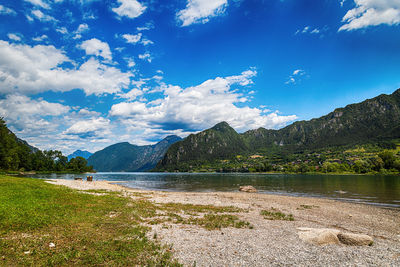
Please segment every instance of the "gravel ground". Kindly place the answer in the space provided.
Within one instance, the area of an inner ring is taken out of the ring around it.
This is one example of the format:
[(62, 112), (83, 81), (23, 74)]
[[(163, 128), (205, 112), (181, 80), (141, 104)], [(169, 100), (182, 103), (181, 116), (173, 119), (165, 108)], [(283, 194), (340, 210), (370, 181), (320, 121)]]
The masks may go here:
[[(400, 266), (400, 210), (383, 208), (369, 205), (349, 203), (323, 199), (248, 193), (193, 193), (146, 191), (129, 189), (106, 182), (88, 182), (64, 180), (52, 180), (51, 183), (60, 184), (81, 190), (92, 189), (102, 189), (123, 191), (127, 193), (134, 192), (146, 193), (150, 200), (159, 203), (178, 202), (176, 203), (208, 204), (220, 206), (236, 206), (250, 211), (238, 214), (241, 219), (249, 222), (253, 225), (254, 229), (243, 229), (229, 228), (209, 231), (197, 226), (173, 224), (167, 226), (159, 225), (153, 225), (153, 230), (149, 237), (156, 233), (163, 243), (171, 245), (176, 258), (186, 266), (311, 266)], [(307, 243), (298, 237), (298, 227), (329, 228), (352, 233), (369, 234), (374, 240), (373, 246), (364, 246), (330, 245), (320, 246)], [(286, 213), (292, 213), (296, 221), (276, 221), (266, 220), (260, 215), (260, 211), (272, 207)]]

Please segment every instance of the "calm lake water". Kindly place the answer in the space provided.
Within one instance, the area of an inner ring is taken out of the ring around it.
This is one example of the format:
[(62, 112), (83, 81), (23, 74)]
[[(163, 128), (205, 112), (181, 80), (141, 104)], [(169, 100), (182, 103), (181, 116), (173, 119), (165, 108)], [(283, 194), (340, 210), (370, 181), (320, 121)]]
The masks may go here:
[[(211, 173), (209, 174), (199, 173), (93, 173), (94, 180), (124, 181), (121, 185), (133, 188), (155, 190), (174, 191), (197, 192), (237, 191), (240, 185), (252, 185), (258, 189), (260, 193), (267, 193), (298, 196), (318, 197), (329, 198), (339, 200), (365, 203), (390, 207), (400, 208), (400, 176), (379, 176), (357, 175), (299, 175), (277, 174), (221, 174)], [(77, 177), (84, 177), (87, 175), (77, 174), (42, 174), (33, 176), (37, 178), (70, 179)]]

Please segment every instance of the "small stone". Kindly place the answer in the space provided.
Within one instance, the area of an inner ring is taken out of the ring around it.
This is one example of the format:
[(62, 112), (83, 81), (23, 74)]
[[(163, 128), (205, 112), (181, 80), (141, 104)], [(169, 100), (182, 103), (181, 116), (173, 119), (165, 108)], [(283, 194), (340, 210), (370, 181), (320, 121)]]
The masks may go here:
[(49, 246), (49, 248), (54, 248), (55, 246), (55, 244), (54, 243), (50, 243)]
[(371, 246), (373, 244), (373, 240), (372, 237), (369, 236), (364, 234), (359, 234), (343, 233), (339, 233), (338, 236), (337, 236), (340, 242), (347, 245), (360, 246), (367, 245)]
[(244, 192), (252, 193), (256, 193), (257, 191), (257, 189), (252, 186), (248, 185), (249, 186), (240, 186), (239, 191)]
[(32, 253), (29, 251), (25, 251), (24, 254), (27, 254), (25, 255)]

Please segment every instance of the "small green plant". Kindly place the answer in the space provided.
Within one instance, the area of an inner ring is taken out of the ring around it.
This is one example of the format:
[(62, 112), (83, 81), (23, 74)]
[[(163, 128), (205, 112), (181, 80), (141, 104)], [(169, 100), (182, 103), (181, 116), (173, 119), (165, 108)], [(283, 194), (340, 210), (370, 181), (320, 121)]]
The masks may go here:
[(294, 221), (294, 218), (292, 214), (286, 214), (274, 208), (271, 208), (271, 210), (263, 210), (259, 213), (263, 216), (264, 216), (264, 219), (273, 220), (279, 220)]

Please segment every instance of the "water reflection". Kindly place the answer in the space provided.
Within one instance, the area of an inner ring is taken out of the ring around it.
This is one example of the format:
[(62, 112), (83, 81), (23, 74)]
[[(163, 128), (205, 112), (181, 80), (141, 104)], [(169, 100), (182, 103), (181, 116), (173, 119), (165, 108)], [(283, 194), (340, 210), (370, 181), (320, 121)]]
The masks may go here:
[[(400, 207), (400, 176), (378, 176), (356, 175), (298, 175), (276, 174), (206, 174), (200, 173), (196, 174), (190, 173), (185, 174), (165, 173), (95, 173), (91, 174), (95, 180), (125, 181), (122, 185), (134, 188), (154, 190), (195, 192), (230, 191), (237, 191), (240, 185), (253, 185), (262, 193), (268, 193), (292, 195), (299, 196), (326, 197), (340, 200), (353, 201), (395, 207)], [(84, 175), (70, 174), (33, 175), (38, 178), (69, 179), (73, 179), (76, 177), (84, 177)]]

